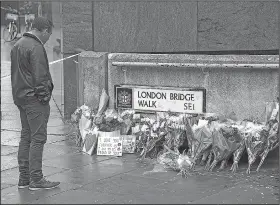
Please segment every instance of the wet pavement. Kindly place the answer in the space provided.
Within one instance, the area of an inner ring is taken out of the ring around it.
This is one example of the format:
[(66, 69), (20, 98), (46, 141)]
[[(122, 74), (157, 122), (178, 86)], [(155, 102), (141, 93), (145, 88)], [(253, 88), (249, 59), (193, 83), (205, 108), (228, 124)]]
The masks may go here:
[[(18, 190), (17, 186), (18, 180), (17, 152), (21, 125), (18, 111), (12, 100), (10, 83), (9, 72), (9, 57), (1, 61), (1, 110), (2, 114), (1, 125), (1, 203), (8, 204), (34, 204), (74, 203), (83, 204), (115, 204), (119, 203), (126, 204), (148, 204), (156, 203), (167, 204), (186, 203), (209, 204), (235, 203), (242, 204), (258, 204), (262, 203), (279, 204), (279, 159), (268, 159), (258, 174), (254, 170), (249, 176), (245, 172), (247, 163), (242, 163), (236, 174), (230, 173), (229, 168), (221, 172), (205, 172), (199, 168), (188, 178), (183, 178), (173, 171), (151, 172), (155, 166), (150, 161), (138, 162), (136, 154), (126, 154), (122, 157), (89, 156), (76, 147), (74, 138), (71, 134), (71, 127), (63, 122), (61, 115), (54, 100), (50, 101), (51, 113), (48, 128), (48, 139), (44, 149), (43, 166), (44, 175), (51, 180), (57, 180), (62, 183), (58, 188), (51, 190), (29, 191), (28, 189)], [(9, 49), (7, 45), (5, 54), (1, 52), (1, 57), (7, 54)], [(256, 163), (252, 170), (256, 169)]]

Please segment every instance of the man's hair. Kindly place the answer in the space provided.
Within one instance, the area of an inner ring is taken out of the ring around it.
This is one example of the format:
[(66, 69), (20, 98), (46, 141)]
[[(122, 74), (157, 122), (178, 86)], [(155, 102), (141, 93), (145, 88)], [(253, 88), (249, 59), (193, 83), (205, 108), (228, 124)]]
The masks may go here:
[(44, 17), (37, 17), (33, 20), (32, 25), (32, 29), (36, 29), (42, 32), (45, 29), (47, 29), (48, 33), (49, 31), (49, 34), (54, 26), (52, 22), (48, 19)]

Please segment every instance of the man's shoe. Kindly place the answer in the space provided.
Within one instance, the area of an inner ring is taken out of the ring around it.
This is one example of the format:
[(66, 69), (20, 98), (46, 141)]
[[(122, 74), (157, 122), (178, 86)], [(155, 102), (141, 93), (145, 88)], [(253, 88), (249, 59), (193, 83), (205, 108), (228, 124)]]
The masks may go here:
[(60, 182), (53, 182), (49, 181), (44, 178), (41, 179), (41, 180), (37, 182), (31, 181), (29, 186), (29, 190), (36, 191), (34, 190), (47, 189), (52, 189), (58, 187), (60, 184)]
[(30, 184), (29, 181), (23, 180), (20, 179), (18, 183), (18, 188), (20, 189), (27, 188), (29, 185)]

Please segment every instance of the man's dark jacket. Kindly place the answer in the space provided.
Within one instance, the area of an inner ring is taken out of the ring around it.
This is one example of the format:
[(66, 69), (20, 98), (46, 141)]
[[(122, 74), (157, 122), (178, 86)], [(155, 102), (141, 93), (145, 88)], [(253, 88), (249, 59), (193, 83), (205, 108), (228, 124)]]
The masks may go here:
[(49, 64), (46, 51), (43, 45), (39, 39), (34, 35), (29, 33), (25, 33), (21, 39), (15, 44), (11, 51), (11, 77), (13, 100), (16, 105), (22, 105), (27, 104), (38, 101), (46, 105), (50, 100), (53, 89), (53, 82), (49, 70)]

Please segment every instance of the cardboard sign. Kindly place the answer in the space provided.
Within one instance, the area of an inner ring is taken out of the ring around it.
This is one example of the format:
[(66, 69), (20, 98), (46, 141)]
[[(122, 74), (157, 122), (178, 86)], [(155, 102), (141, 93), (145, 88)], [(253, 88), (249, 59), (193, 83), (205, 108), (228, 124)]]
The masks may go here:
[(136, 148), (136, 136), (134, 135), (122, 135), (123, 142), (122, 147), (123, 145), (123, 153), (134, 153)]
[(97, 155), (101, 156), (102, 155), (108, 156), (106, 155), (113, 156), (122, 156), (122, 138), (120, 135), (116, 136), (102, 136), (102, 132), (99, 133), (97, 148)]
[(85, 136), (83, 141), (84, 141), (83, 147), (82, 151), (90, 155), (92, 155), (97, 143), (98, 136), (98, 132), (97, 129), (91, 130), (93, 129), (86, 129), (84, 133)]
[(133, 86), (135, 87), (125, 85), (121, 86), (115, 86), (116, 108), (125, 108), (123, 109), (131, 108), (136, 110), (145, 111), (166, 112), (170, 111), (172, 112), (185, 113), (196, 114), (205, 113), (206, 103), (205, 105), (206, 95), (206, 90), (202, 88), (186, 88), (168, 87), (157, 88), (145, 86)]

